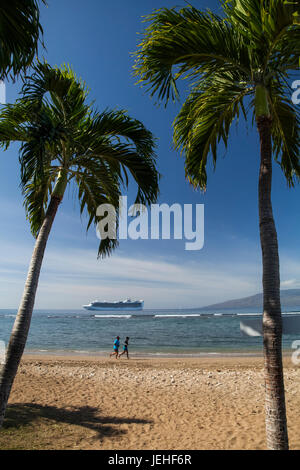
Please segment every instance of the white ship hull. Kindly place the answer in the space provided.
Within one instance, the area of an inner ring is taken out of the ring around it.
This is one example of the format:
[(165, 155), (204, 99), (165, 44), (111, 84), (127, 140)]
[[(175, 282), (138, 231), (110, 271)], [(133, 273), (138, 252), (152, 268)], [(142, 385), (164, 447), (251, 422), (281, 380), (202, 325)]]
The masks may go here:
[(83, 305), (83, 308), (90, 311), (119, 311), (117, 312), (124, 311), (138, 311), (143, 310), (144, 304), (143, 300), (139, 301), (132, 301), (128, 299), (129, 300), (118, 302), (119, 301), (113, 302), (107, 302), (103, 301), (103, 302), (96, 301), (92, 302), (88, 305)]
[(126, 311), (139, 310), (143, 310), (143, 306), (137, 307), (129, 307), (117, 308), (109, 307), (111, 308), (103, 307), (95, 307), (87, 305), (83, 305), (83, 308), (87, 309), (85, 310), (102, 311)]

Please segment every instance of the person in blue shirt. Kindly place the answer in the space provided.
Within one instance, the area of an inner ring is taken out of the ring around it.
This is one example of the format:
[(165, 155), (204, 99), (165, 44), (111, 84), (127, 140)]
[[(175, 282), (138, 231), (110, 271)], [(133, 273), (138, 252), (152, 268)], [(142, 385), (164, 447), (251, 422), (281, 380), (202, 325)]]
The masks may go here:
[(116, 339), (114, 342), (113, 348), (114, 350), (110, 355), (110, 357), (115, 355), (117, 360), (119, 354), (118, 352), (120, 344), (120, 338), (118, 335)]

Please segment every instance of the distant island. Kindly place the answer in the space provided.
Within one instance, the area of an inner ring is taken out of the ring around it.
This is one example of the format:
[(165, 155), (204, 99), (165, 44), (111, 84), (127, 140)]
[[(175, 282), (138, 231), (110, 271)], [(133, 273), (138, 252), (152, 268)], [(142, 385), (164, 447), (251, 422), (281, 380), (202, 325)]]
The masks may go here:
[[(231, 300), (220, 303), (215, 304), (200, 308), (200, 310), (208, 310), (215, 309), (213, 310), (230, 309), (256, 308), (262, 308), (263, 302), (263, 297), (262, 293), (260, 293), (255, 295), (238, 299)], [(282, 309), (293, 308), (299, 308), (300, 304), (300, 289), (290, 289), (286, 290), (281, 290), (281, 299)]]

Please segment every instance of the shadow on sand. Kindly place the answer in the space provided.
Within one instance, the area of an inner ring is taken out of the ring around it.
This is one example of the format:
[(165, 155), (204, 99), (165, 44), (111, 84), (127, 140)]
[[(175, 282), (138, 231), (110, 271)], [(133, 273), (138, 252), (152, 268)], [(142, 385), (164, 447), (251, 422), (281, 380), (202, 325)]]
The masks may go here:
[(17, 429), (21, 426), (30, 425), (41, 418), (59, 423), (65, 423), (71, 425), (81, 426), (96, 432), (98, 438), (113, 436), (117, 437), (121, 435), (126, 434), (126, 430), (119, 429), (118, 426), (124, 424), (148, 424), (152, 422), (148, 420), (131, 418), (123, 418), (111, 416), (101, 416), (100, 409), (88, 406), (80, 407), (72, 407), (72, 409), (59, 408), (54, 406), (47, 406), (39, 404), (27, 403), (13, 404), (8, 406), (3, 428), (9, 430)]

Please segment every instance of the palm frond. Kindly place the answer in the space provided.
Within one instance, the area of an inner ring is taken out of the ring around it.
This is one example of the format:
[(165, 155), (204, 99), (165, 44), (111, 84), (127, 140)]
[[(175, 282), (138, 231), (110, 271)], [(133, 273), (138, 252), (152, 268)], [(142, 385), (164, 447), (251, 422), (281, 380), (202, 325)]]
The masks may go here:
[[(296, 55), (299, 50), (299, 43), (297, 29), (299, 30), (299, 26), (295, 21), (295, 13), (300, 10), (299, 5), (299, 1), (275, 0), (224, 0), (223, 7), (228, 20), (232, 25), (235, 30), (239, 31), (251, 49), (253, 58), (252, 67), (258, 73), (260, 72), (272, 74), (272, 67), (269, 66), (274, 62), (279, 62), (287, 66), (285, 59), (290, 58), (290, 54)], [(283, 44), (289, 52), (283, 56), (282, 51)]]
[[(202, 12), (191, 6), (178, 10), (174, 8), (157, 10), (145, 18), (148, 24), (136, 53), (135, 73), (140, 79), (140, 83), (147, 85), (151, 95), (157, 94), (159, 99), (168, 102), (169, 98), (175, 99), (178, 94), (176, 83), (177, 78), (189, 78), (190, 93), (174, 123), (174, 132), (173, 136), (175, 148), (180, 149), (185, 156), (185, 164), (186, 176), (195, 187), (206, 188), (207, 180), (206, 168), (209, 154), (211, 154), (213, 165), (216, 165), (218, 145), (221, 139), (226, 148), (232, 122), (238, 118), (241, 111), (247, 117), (243, 102), (245, 97), (254, 93), (257, 86), (263, 87), (271, 98), (273, 125), (272, 130), (275, 156), (279, 161), (290, 185), (299, 177), (299, 121), (298, 114), (288, 102), (286, 90), (278, 90), (278, 84), (288, 80), (290, 70), (294, 70), (299, 66), (300, 44), (300, 0), (221, 0), (224, 18), (219, 17), (207, 10)], [(251, 107), (255, 103), (250, 101)]]
[(32, 122), (26, 125), (26, 141), (22, 142), (19, 153), (20, 153), (21, 173), (21, 183), (24, 188), (28, 182), (43, 178), (44, 169), (49, 169), (51, 165), (52, 160), (59, 157), (59, 149), (62, 142), (66, 139), (65, 130), (61, 124), (52, 119), (51, 111), (44, 106), (37, 115), (33, 117)]
[(300, 178), (300, 161), (299, 157), (300, 151), (300, 120), (299, 111), (282, 95), (276, 95), (271, 102), (273, 120), (272, 125), (272, 135), (274, 155), (275, 159), (279, 162), (289, 186), (294, 186), (295, 182), (299, 182)]
[(84, 82), (78, 78), (69, 65), (65, 64), (61, 67), (52, 67), (45, 61), (38, 61), (33, 68), (33, 72), (30, 76), (26, 76), (22, 90), (22, 95), (24, 99), (35, 104), (45, 102), (49, 104), (45, 94), (50, 93), (52, 101), (52, 106), (62, 109), (65, 118), (78, 118), (78, 108), (80, 108), (82, 113), (82, 118), (90, 107), (85, 102), (88, 92), (88, 90)]
[(288, 73), (292, 70), (297, 70), (299, 67), (300, 45), (300, 25), (297, 25), (285, 30), (280, 36), (274, 45), (269, 54), (267, 58), (268, 61), (267, 66), (267, 72), (269, 71), (271, 79), (275, 75), (277, 71), (284, 74), (288, 77)]
[(155, 139), (153, 135), (139, 120), (131, 118), (125, 110), (106, 110), (101, 113), (94, 113), (87, 122), (83, 123), (86, 127), (85, 132), (90, 136), (96, 137), (100, 135), (102, 140), (106, 135), (111, 141), (114, 138), (119, 141), (121, 137), (127, 140), (126, 141), (131, 143), (136, 149), (137, 153), (144, 154), (153, 154), (153, 150), (155, 146)]
[(131, 149), (125, 144), (120, 143), (113, 146), (102, 145), (94, 149), (93, 155), (97, 158), (103, 159), (108, 165), (111, 171), (116, 171), (120, 179), (126, 187), (128, 184), (128, 176), (127, 171), (131, 174), (138, 187), (136, 202), (147, 205), (156, 202), (158, 194), (159, 175), (156, 169), (154, 160), (147, 155), (142, 155)]
[(150, 23), (143, 36), (139, 49), (136, 53), (135, 73), (140, 79), (139, 83), (148, 85), (152, 96), (157, 93), (158, 99), (168, 102), (169, 98), (174, 99), (178, 97), (178, 91), (176, 85), (176, 80), (185, 75), (192, 77), (199, 74), (211, 75), (218, 71), (238, 71), (243, 79), (251, 77), (251, 64), (249, 58), (249, 51), (238, 30), (233, 30), (231, 24), (208, 11), (203, 13), (192, 6), (178, 11), (174, 8), (157, 10), (152, 14), (146, 17), (146, 21)]
[(209, 155), (211, 152), (214, 168), (217, 160), (217, 147), (221, 138), (226, 148), (231, 125), (235, 118), (239, 118), (240, 112), (246, 117), (246, 113), (243, 102), (244, 98), (248, 95), (252, 93), (252, 89), (242, 84), (236, 83), (227, 75), (226, 80), (223, 76), (215, 77), (213, 84), (209, 81), (203, 82), (196, 88), (191, 93), (184, 104), (174, 123), (174, 141), (176, 149), (181, 149), (185, 157), (185, 169), (187, 178), (195, 188), (206, 189), (207, 179), (206, 164)]
[[(92, 223), (96, 226), (101, 219), (97, 214), (97, 208), (103, 204), (108, 204), (114, 207), (116, 215), (116, 233), (117, 233), (119, 214), (119, 198), (121, 195), (119, 186), (115, 182), (111, 182), (110, 188), (109, 192), (102, 184), (102, 169), (97, 170), (89, 168), (81, 172), (77, 171), (74, 175), (78, 188), (78, 197), (80, 204), (80, 211), (82, 215), (85, 211), (88, 216), (87, 231)], [(98, 251), (98, 257), (104, 258), (106, 256), (110, 255), (114, 248), (118, 247), (118, 242), (116, 238), (103, 238), (100, 243)]]
[(31, 231), (34, 237), (37, 237), (41, 226), (44, 220), (47, 207), (48, 200), (51, 193), (57, 172), (53, 168), (48, 170), (44, 170), (43, 175), (38, 177), (35, 181), (30, 181), (25, 184), (23, 189), (24, 203), (27, 219), (29, 220)]
[(0, 145), (7, 147), (13, 142), (23, 142), (28, 140), (29, 138), (26, 127), (29, 121), (31, 121), (36, 114), (33, 109), (29, 104), (18, 98), (14, 104), (9, 104), (3, 105), (1, 110), (0, 117)]
[(297, 10), (299, 11), (299, 1), (275, 0), (223, 0), (223, 6), (225, 13), (235, 27), (241, 30), (242, 34), (246, 36), (250, 42), (272, 45), (285, 28), (287, 28), (294, 24), (294, 15)]
[[(26, 70), (31, 64), (38, 51), (39, 37), (42, 37), (43, 31), (40, 21), (39, 0), (11, 0), (7, 1), (3, 0), (0, 3), (0, 80), (6, 79), (12, 76), (13, 78)], [(45, 4), (45, 0), (40, 0)]]
[[(34, 236), (38, 233), (44, 217), (49, 196), (58, 194), (62, 200), (66, 186), (73, 180), (77, 184), (80, 212), (88, 215), (87, 230), (100, 221), (96, 209), (103, 204), (114, 205), (118, 221), (119, 201), (122, 186), (128, 186), (130, 173), (137, 184), (137, 202), (148, 204), (155, 202), (158, 194), (158, 173), (156, 169), (155, 140), (151, 132), (146, 129), (141, 122), (128, 116), (125, 111), (106, 110), (102, 114), (96, 111), (86, 102), (87, 90), (85, 85), (68, 66), (52, 68), (45, 62), (38, 62), (34, 67), (32, 77), (26, 77), (20, 98), (15, 104), (4, 107), (0, 122), (0, 141), (3, 147), (7, 148), (11, 141), (19, 140), (21, 144), (20, 148), (21, 180), (27, 214)], [(117, 245), (117, 239), (101, 239), (98, 256), (107, 256)]]
[(128, 186), (128, 172), (132, 175), (138, 187), (136, 202), (144, 204), (154, 203), (156, 201), (158, 194), (159, 175), (156, 169), (155, 140), (151, 132), (146, 129), (140, 121), (131, 118), (123, 111), (105, 111), (104, 113), (96, 114), (89, 118), (88, 122), (84, 122), (84, 132), (81, 132), (80, 139), (76, 140), (79, 149), (86, 149), (86, 153), (73, 159), (72, 164), (81, 164), (81, 158), (100, 159), (108, 165), (110, 174), (115, 174), (124, 185)]

